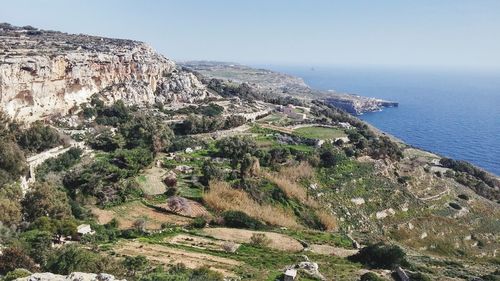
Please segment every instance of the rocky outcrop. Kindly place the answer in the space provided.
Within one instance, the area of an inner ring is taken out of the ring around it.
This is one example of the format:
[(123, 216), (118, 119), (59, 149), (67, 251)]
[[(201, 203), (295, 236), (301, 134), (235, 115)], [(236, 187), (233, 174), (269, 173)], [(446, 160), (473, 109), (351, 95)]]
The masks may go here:
[(66, 276), (49, 273), (35, 273), (27, 277), (15, 279), (17, 281), (127, 281), (124, 279), (116, 279), (113, 275), (102, 273), (98, 274), (90, 273), (74, 272)]
[(329, 104), (342, 109), (347, 112), (351, 114), (358, 115), (362, 114), (366, 112), (370, 112), (379, 111), (386, 107), (398, 107), (399, 104), (396, 102), (389, 101), (373, 98), (363, 97), (354, 95), (340, 94), (332, 94), (332, 96), (324, 99), (325, 102)]
[(191, 73), (179, 70), (174, 62), (164, 57), (142, 42), (82, 35), (76, 35), (50, 31), (38, 30), (31, 27), (16, 27), (6, 24), (0, 24), (0, 108), (16, 119), (30, 122), (57, 114), (66, 114), (74, 107), (87, 101), (94, 93), (101, 93), (106, 100), (113, 101), (120, 99), (130, 104), (143, 104), (179, 102), (192, 102), (204, 99), (210, 95), (201, 82)]
[(219, 79), (236, 83), (245, 83), (254, 90), (276, 96), (291, 96), (299, 98), (312, 99), (322, 99), (327, 103), (342, 109), (350, 114), (357, 115), (367, 112), (379, 111), (386, 107), (397, 107), (399, 103), (379, 99), (335, 92), (336, 91), (322, 91), (313, 89), (306, 84), (303, 79), (290, 75), (264, 69), (259, 69), (237, 64), (220, 62), (200, 61), (182, 62), (181, 65), (185, 68), (194, 71), (207, 78), (212, 79)]

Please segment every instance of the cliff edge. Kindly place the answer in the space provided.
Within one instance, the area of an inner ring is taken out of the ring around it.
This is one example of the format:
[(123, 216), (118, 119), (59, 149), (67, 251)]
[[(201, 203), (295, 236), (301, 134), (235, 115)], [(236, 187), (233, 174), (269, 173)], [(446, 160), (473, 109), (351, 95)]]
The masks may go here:
[(17, 27), (3, 23), (0, 27), (0, 106), (9, 116), (28, 123), (57, 114), (66, 114), (73, 108), (87, 101), (94, 93), (101, 93), (105, 99), (111, 102), (120, 99), (129, 104), (143, 104), (179, 102), (192, 102), (204, 99), (210, 95), (203, 85), (193, 74), (179, 70), (174, 62), (157, 53), (147, 44), (137, 41), (71, 34), (53, 31), (40, 30), (29, 26)]

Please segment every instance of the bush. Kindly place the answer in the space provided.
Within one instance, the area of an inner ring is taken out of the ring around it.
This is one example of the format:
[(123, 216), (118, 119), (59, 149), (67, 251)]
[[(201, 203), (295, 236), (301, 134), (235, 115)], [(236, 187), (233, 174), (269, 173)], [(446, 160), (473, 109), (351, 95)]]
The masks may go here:
[(360, 281), (384, 281), (387, 280), (383, 278), (372, 272), (367, 272), (361, 276)]
[(462, 208), (460, 205), (454, 202), (450, 202), (449, 205), (450, 207), (456, 210), (461, 210)]
[(458, 197), (459, 198), (463, 200), (468, 201), (469, 200), (469, 196), (465, 194), (459, 194)]
[(46, 269), (51, 272), (64, 275), (70, 274), (72, 272), (104, 272), (116, 275), (121, 275), (124, 270), (123, 266), (111, 257), (105, 255), (101, 255), (79, 247), (75, 245), (70, 245), (59, 249), (50, 256), (47, 264)]
[(192, 227), (197, 228), (204, 228), (206, 226), (207, 222), (205, 218), (201, 217), (196, 217), (191, 224)]
[(405, 259), (406, 254), (404, 252), (401, 248), (395, 245), (387, 245), (381, 243), (370, 245), (361, 249), (358, 253), (348, 258), (352, 261), (359, 262), (371, 268), (392, 269), (406, 262)]
[(30, 276), (32, 273), (29, 271), (23, 268), (18, 268), (6, 274), (2, 281), (11, 281), (16, 280), (16, 279)]
[(409, 276), (411, 281), (431, 281), (432, 279), (428, 276), (419, 272), (415, 273), (410, 273)]
[(239, 228), (256, 229), (261, 229), (265, 226), (259, 221), (249, 216), (243, 212), (239, 211), (227, 211), (223, 213), (222, 214), (222, 215), (225, 225), (229, 227)]
[(251, 236), (250, 241), (250, 243), (255, 246), (264, 247), (268, 245), (271, 242), (269, 238), (263, 233), (255, 233)]

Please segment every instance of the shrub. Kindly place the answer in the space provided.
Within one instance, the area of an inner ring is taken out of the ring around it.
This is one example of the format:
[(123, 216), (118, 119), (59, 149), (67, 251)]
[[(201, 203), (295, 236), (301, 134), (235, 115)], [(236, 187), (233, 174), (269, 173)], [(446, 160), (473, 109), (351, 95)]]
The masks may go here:
[(124, 270), (123, 266), (111, 257), (105, 255), (101, 255), (79, 247), (75, 245), (70, 245), (59, 249), (50, 256), (46, 268), (49, 271), (54, 273), (66, 275), (72, 272), (104, 272), (116, 275), (121, 275)]
[(249, 216), (245, 213), (240, 211), (227, 211), (221, 214), (224, 220), (225, 225), (231, 227), (238, 228), (257, 229), (261, 229), (265, 226), (259, 221)]
[(197, 228), (204, 228), (206, 226), (207, 222), (205, 218), (201, 217), (196, 217), (191, 224), (192, 227)]
[(167, 205), (170, 211), (176, 213), (186, 213), (190, 212), (191, 208), (187, 199), (184, 198), (179, 196), (172, 196), (174, 197), (170, 197), (167, 201)]
[(367, 272), (361, 276), (360, 281), (384, 281), (387, 280), (383, 278), (372, 272)]
[(237, 244), (233, 242), (227, 241), (223, 243), (222, 248), (225, 252), (232, 253), (236, 252), (238, 244)]
[(468, 201), (469, 200), (469, 196), (465, 194), (459, 194), (458, 197), (459, 198), (463, 200)]
[(419, 272), (415, 273), (409, 273), (410, 280), (415, 281), (431, 281), (432, 279), (428, 276)]
[(449, 205), (450, 207), (457, 210), (461, 210), (462, 208), (460, 205), (454, 202), (450, 202)]
[(328, 212), (324, 210), (318, 210), (317, 212), (316, 210), (316, 215), (319, 221), (322, 226), (322, 230), (327, 231), (332, 231), (336, 229), (337, 227), (337, 221), (335, 217), (331, 214)]
[(267, 246), (271, 242), (269, 238), (263, 233), (253, 233), (250, 239), (250, 243), (255, 246), (263, 247)]
[(352, 261), (359, 262), (371, 268), (393, 269), (398, 266), (404, 263), (406, 254), (404, 252), (401, 248), (395, 245), (387, 245), (381, 243), (370, 245), (361, 249), (358, 253), (348, 258)]
[(2, 281), (11, 281), (16, 280), (16, 279), (30, 276), (32, 273), (29, 271), (23, 268), (18, 268), (6, 274)]
[(128, 271), (130, 276), (135, 276), (138, 272), (146, 270), (149, 265), (149, 263), (145, 256), (139, 255), (134, 257), (128, 256), (126, 256), (123, 262), (123, 264)]

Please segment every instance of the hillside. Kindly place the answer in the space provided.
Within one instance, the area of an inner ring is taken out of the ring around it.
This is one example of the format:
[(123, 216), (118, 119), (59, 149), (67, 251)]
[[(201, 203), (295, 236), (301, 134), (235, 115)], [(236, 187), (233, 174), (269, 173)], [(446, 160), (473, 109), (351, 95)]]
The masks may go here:
[(287, 280), (296, 274), (295, 280), (495, 280), (499, 279), (500, 185), (498, 178), (470, 164), (420, 150), (388, 136), (322, 99), (300, 98), (289, 94), (290, 89), (310, 90), (301, 80), (240, 66), (224, 67), (224, 77), (177, 65), (140, 42), (61, 33), (1, 24), (0, 30), (2, 49), (0, 71), (0, 164), (0, 276), (7, 280), (46, 280), (67, 280), (77, 276), (91, 280)]

